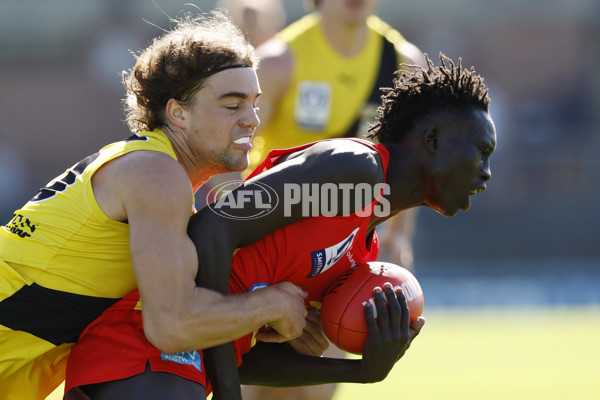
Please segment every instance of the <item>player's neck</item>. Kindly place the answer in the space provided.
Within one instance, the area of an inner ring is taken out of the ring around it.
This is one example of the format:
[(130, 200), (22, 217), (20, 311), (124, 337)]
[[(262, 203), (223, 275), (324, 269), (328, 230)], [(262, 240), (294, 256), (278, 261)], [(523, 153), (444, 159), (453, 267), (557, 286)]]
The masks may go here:
[(397, 144), (386, 145), (390, 153), (390, 158), (386, 175), (386, 182), (389, 186), (390, 192), (386, 197), (390, 203), (390, 207), (392, 215), (409, 208), (422, 205), (425, 193), (424, 183), (426, 178), (422, 163), (413, 146)]
[(336, 19), (324, 17), (323, 20), (323, 31), (326, 38), (332, 47), (341, 55), (345, 57), (351, 57), (357, 54), (364, 46), (367, 40), (368, 28), (365, 22), (347, 22)]
[(170, 141), (178, 161), (184, 169), (189, 178), (193, 188), (194, 193), (212, 176), (220, 172), (221, 171), (215, 171), (207, 165), (199, 165), (204, 163), (198, 161), (194, 156), (187, 142), (183, 138), (178, 129), (169, 127), (162, 127), (163, 133), (164, 131)]

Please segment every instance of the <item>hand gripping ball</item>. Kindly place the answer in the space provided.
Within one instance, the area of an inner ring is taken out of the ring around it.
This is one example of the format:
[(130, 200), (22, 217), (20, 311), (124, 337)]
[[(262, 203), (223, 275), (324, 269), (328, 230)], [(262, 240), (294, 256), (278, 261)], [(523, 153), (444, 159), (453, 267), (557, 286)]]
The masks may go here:
[(370, 301), (374, 307), (373, 289), (378, 286), (383, 288), (384, 283), (389, 282), (393, 285), (394, 289), (401, 287), (407, 300), (411, 323), (421, 315), (423, 310), (423, 294), (419, 283), (411, 272), (398, 265), (385, 262), (370, 262), (361, 264), (339, 277), (330, 285), (323, 298), (320, 314), (321, 321), (324, 332), (331, 342), (341, 349), (354, 354), (361, 354), (367, 339), (367, 329), (364, 305)]

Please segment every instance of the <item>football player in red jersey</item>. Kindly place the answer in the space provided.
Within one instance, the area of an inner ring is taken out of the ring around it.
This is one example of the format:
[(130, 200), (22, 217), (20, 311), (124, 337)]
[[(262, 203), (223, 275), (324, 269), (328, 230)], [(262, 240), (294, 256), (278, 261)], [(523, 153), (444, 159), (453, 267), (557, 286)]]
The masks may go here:
[[(188, 232), (195, 244), (200, 262), (196, 284), (225, 293), (234, 286), (247, 291), (249, 282), (260, 284), (279, 284), (277, 273), (286, 267), (286, 253), (302, 245), (299, 241), (317, 234), (308, 228), (312, 218), (334, 222), (340, 226), (348, 211), (361, 221), (332, 245), (308, 261), (295, 282), (305, 286), (307, 300), (318, 300), (320, 285), (309, 286), (310, 278), (326, 281), (325, 274), (337, 272), (339, 261), (349, 262), (357, 255), (345, 256), (352, 247), (344, 247), (347, 241), (370, 252), (377, 245), (374, 227), (402, 210), (423, 205), (449, 217), (469, 208), (471, 195), (484, 191), (491, 176), (490, 157), (496, 146), (496, 131), (489, 113), (489, 98), (480, 76), (441, 56), (442, 65), (436, 68), (429, 59), (427, 68), (402, 74), (384, 95), (372, 136), (381, 144), (375, 145), (350, 139), (324, 141), (297, 148), (272, 152), (254, 174), (226, 200), (203, 210), (192, 217)], [(203, 352), (204, 360), (195, 357), (195, 348), (167, 344), (180, 338), (180, 331), (161, 341), (162, 349), (140, 347), (134, 356), (121, 351), (110, 372), (130, 361), (140, 372), (120, 378), (102, 376), (107, 370), (97, 370), (97, 364), (86, 359), (86, 352), (77, 352), (77, 346), (111, 349), (112, 332), (118, 331), (122, 320), (112, 321), (108, 313), (83, 334), (73, 351), (67, 378), (67, 388), (77, 386), (93, 398), (103, 399), (127, 391), (129, 398), (165, 398), (166, 394), (151, 384), (169, 376), (171, 395), (185, 395), (174, 390), (192, 385), (215, 386), (215, 398), (240, 399), (239, 383), (278, 386), (310, 385), (333, 382), (375, 382), (384, 379), (424, 324), (421, 318), (409, 326), (405, 296), (387, 286), (374, 292), (380, 321), (376, 322), (369, 305), (364, 311), (371, 331), (361, 360), (328, 359), (304, 355), (276, 342), (287, 341), (279, 331), (281, 327), (259, 333), (256, 338), (261, 342), (244, 355), (238, 374), (235, 369), (252, 336), (236, 341), (235, 347), (227, 343)], [(261, 261), (275, 262), (282, 256), (282, 265), (266, 277), (246, 274), (246, 283), (234, 260), (230, 282), (231, 256), (236, 249), (240, 249), (236, 258), (249, 257), (248, 265), (261, 266)], [(246, 201), (245, 191), (257, 194), (256, 186), (267, 187), (278, 200), (266, 213), (263, 201)], [(299, 193), (297, 188), (327, 190), (327, 204), (315, 202), (315, 193)], [(181, 372), (165, 367), (172, 374), (156, 375), (160, 361), (183, 366)], [(143, 340), (144, 332), (140, 322), (133, 330)], [(294, 275), (288, 272), (280, 276), (294, 283)], [(92, 380), (82, 379), (87, 371), (97, 374)], [(166, 349), (181, 349), (187, 353), (170, 354)], [(134, 298), (127, 307), (135, 306), (138, 300)], [(390, 312), (386, 312), (385, 301), (390, 302)], [(206, 313), (211, 315), (219, 310), (207, 309)], [(248, 333), (261, 327), (249, 326)], [(131, 397), (131, 389), (140, 397)], [(265, 248), (274, 253), (264, 255)]]

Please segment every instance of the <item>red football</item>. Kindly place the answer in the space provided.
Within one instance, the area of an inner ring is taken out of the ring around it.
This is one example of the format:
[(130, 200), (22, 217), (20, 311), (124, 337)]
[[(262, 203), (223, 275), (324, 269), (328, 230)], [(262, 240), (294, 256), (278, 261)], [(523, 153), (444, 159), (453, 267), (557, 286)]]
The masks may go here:
[(367, 333), (366, 318), (364, 312), (364, 303), (371, 301), (374, 307), (373, 289), (378, 286), (382, 288), (384, 283), (389, 282), (396, 288), (401, 287), (407, 300), (410, 314), (410, 324), (422, 314), (423, 308), (423, 294), (419, 283), (411, 272), (395, 264), (384, 262), (370, 262), (361, 264), (339, 277), (331, 284), (323, 298), (320, 316), (324, 332), (331, 342), (341, 349), (354, 354), (361, 354), (367, 339)]

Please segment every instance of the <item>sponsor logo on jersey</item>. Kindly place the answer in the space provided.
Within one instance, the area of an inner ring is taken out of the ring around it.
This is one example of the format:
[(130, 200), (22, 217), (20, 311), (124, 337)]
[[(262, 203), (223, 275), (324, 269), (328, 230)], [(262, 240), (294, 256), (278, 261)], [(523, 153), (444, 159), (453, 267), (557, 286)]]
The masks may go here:
[(349, 236), (340, 242), (332, 246), (311, 252), (312, 267), (311, 272), (307, 277), (312, 277), (324, 272), (333, 266), (350, 248), (360, 228), (356, 228)]
[(14, 213), (11, 221), (4, 226), (3, 229), (9, 232), (19, 236), (20, 238), (24, 238), (31, 237), (36, 229), (37, 225), (32, 223), (29, 219), (21, 214)]
[(198, 371), (202, 372), (201, 365), (201, 357), (198, 351), (188, 351), (184, 352), (176, 353), (171, 354), (161, 353), (161, 360), (169, 361), (180, 364), (190, 365), (196, 368)]
[(317, 132), (323, 131), (329, 121), (331, 112), (332, 94), (333, 90), (331, 84), (325, 81), (310, 81), (306, 80), (300, 82), (297, 87), (297, 92), (294, 112), (296, 123), (304, 129)]

